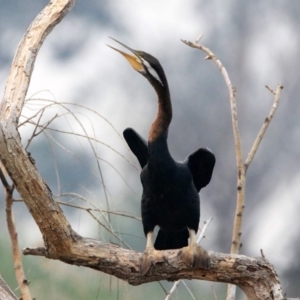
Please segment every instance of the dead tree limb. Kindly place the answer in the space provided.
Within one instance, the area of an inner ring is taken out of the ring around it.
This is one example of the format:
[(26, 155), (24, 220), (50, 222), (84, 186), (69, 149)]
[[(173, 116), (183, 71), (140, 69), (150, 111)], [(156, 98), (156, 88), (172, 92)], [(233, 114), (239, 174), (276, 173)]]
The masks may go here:
[(1, 181), (5, 189), (6, 210), (6, 214), (7, 224), (8, 229), (12, 245), (12, 251), (13, 257), (14, 267), (16, 278), (20, 289), (21, 295), (23, 300), (32, 300), (30, 293), (29, 286), (29, 281), (26, 279), (20, 252), (18, 240), (17, 233), (14, 220), (12, 205), (13, 205), (13, 196), (14, 186), (9, 185), (5, 177), (1, 168), (0, 169), (0, 175)]

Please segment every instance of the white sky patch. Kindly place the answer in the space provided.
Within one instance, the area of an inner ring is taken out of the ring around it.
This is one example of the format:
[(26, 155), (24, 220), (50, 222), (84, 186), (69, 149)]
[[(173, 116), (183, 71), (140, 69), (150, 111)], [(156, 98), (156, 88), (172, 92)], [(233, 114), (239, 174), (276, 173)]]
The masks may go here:
[(152, 67), (146, 60), (142, 59), (144, 65), (147, 69), (150, 74), (158, 81), (160, 82), (162, 86), (164, 86), (160, 78), (155, 69), (152, 68)]
[[(294, 257), (291, 249), (296, 240), (299, 240), (299, 236), (298, 227), (293, 225), (293, 222), (298, 219), (300, 208), (300, 194), (299, 187), (300, 175), (298, 175), (290, 182), (283, 181), (279, 184), (265, 201), (252, 214), (256, 216), (255, 227), (253, 227), (252, 234), (250, 238), (251, 242), (248, 246), (252, 248), (252, 253), (257, 253), (259, 256), (259, 249), (263, 249), (265, 255), (275, 266), (283, 270), (293, 263)], [(282, 259), (282, 253), (290, 253), (290, 255), (284, 255), (284, 259)]]
[(131, 43), (135, 49), (144, 50), (150, 53), (156, 53), (150, 49), (164, 48), (159, 51), (165, 51), (170, 48), (172, 44), (179, 44), (181, 38), (190, 38), (194, 39), (208, 25), (205, 21), (204, 13), (199, 9), (195, 9), (197, 2), (192, 0), (184, 1), (164, 1), (156, 0), (149, 2), (141, 2), (136, 0), (130, 1), (113, 1), (109, 3), (114, 14), (117, 19), (126, 24), (127, 33), (131, 35), (131, 40), (134, 36), (135, 41)]

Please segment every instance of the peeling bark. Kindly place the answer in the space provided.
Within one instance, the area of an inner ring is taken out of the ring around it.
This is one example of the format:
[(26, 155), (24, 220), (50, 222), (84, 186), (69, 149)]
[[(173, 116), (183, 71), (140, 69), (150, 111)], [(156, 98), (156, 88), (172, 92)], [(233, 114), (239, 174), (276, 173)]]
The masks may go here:
[(85, 266), (117, 277), (128, 282), (130, 285), (139, 285), (144, 283), (163, 280), (174, 281), (181, 279), (194, 279), (230, 283), (237, 285), (246, 293), (249, 299), (259, 300), (276, 299), (282, 299), (282, 291), (278, 277), (272, 265), (264, 258), (253, 258), (241, 255), (226, 254), (210, 252), (211, 266), (211, 270), (205, 270), (187, 267), (181, 259), (179, 254), (180, 250), (169, 250), (163, 251), (165, 261), (153, 264), (147, 274), (143, 276), (140, 275), (139, 270), (141, 253), (138, 253), (131, 250), (124, 249), (118, 246), (91, 239), (83, 238), (73, 243), (73, 247), (66, 253), (60, 253), (59, 257), (53, 257), (46, 248), (30, 249), (24, 249), (24, 255), (38, 255), (58, 259), (67, 263), (81, 266)]

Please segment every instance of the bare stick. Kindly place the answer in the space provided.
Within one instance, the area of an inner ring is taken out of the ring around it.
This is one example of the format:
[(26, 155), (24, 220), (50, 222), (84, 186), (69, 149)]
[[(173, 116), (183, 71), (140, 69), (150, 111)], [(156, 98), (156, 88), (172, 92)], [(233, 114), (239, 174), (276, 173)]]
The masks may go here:
[(0, 167), (0, 177), (4, 187), (5, 187), (6, 209), (6, 213), (7, 225), (12, 245), (12, 250), (16, 280), (17, 280), (23, 300), (32, 300), (30, 293), (28, 280), (25, 277), (25, 275), (22, 262), (21, 257), (19, 250), (19, 246), (17, 237), (17, 233), (15, 227), (13, 213), (12, 209), (13, 199), (12, 194), (13, 196), (14, 187), (9, 185)]
[[(245, 205), (245, 170), (243, 162), (241, 142), (238, 125), (238, 118), (235, 93), (236, 95), (236, 90), (233, 86), (230, 79), (228, 74), (225, 68), (220, 61), (212, 51), (208, 48), (198, 44), (199, 38), (194, 43), (187, 41), (182, 41), (189, 46), (195, 48), (200, 49), (208, 55), (205, 59), (212, 59), (215, 63), (219, 69), (223, 77), (229, 92), (230, 103), (231, 109), (231, 115), (234, 138), (236, 154), (237, 174), (237, 193), (236, 208), (233, 229), (231, 248), (231, 253), (236, 254), (239, 252), (240, 244), (242, 221), (243, 213)], [(236, 287), (233, 285), (229, 285), (228, 288), (227, 300), (232, 299), (232, 295), (235, 295)]]
[(211, 289), (214, 296), (215, 300), (218, 300), (215, 290), (213, 285), (211, 285)]
[(273, 104), (270, 111), (269, 115), (266, 117), (264, 122), (257, 136), (256, 140), (255, 140), (251, 149), (248, 155), (244, 165), (245, 167), (245, 171), (246, 173), (249, 166), (252, 161), (254, 156), (267, 129), (269, 125), (273, 118), (279, 103), (281, 91), (283, 88), (283, 86), (280, 82), (277, 87), (275, 92), (272, 90), (267, 86), (266, 87), (269, 91), (275, 95), (274, 98)]
[[(25, 150), (27, 150), (29, 146), (33, 139), (34, 138), (40, 134), (46, 129), (48, 128), (48, 127), (58, 116), (57, 114), (45, 123), (46, 124), (40, 125), (40, 122), (43, 114), (45, 110), (46, 109), (42, 109), (41, 112), (41, 113), (37, 122), (32, 122), (28, 120), (29, 123), (31, 123), (35, 124), (35, 127), (33, 132), (31, 136), (28, 141), (27, 145), (25, 146)], [(37, 133), (37, 129), (39, 128), (39, 130)]]
[(236, 154), (237, 174), (237, 202), (235, 215), (234, 226), (231, 248), (231, 253), (236, 254), (239, 252), (240, 244), (241, 230), (242, 222), (242, 218), (245, 205), (245, 170), (243, 162), (241, 140), (239, 132), (238, 121), (238, 117), (237, 110), (235, 93), (236, 91), (232, 84), (228, 74), (224, 66), (212, 51), (208, 48), (198, 44), (187, 41), (181, 40), (186, 44), (191, 47), (199, 49), (205, 52), (208, 56), (204, 59), (210, 59), (214, 61), (219, 69), (223, 77), (229, 92), (230, 103), (231, 107), (231, 113), (232, 123), (235, 145)]
[(194, 295), (190, 289), (187, 285), (184, 280), (182, 282), (185, 287), (189, 293), (193, 300), (197, 300), (196, 299)]
[[(231, 250), (231, 254), (238, 254), (241, 244), (240, 242), (242, 233), (241, 229), (242, 227), (242, 219), (245, 206), (245, 196), (246, 172), (250, 163), (251, 163), (261, 141), (273, 117), (278, 106), (280, 94), (283, 87), (280, 83), (275, 92), (268, 87), (269, 91), (275, 95), (273, 105), (270, 112), (263, 125), (249, 153), (245, 163), (243, 163), (241, 140), (238, 125), (238, 118), (235, 94), (235, 89), (232, 85), (228, 73), (220, 61), (212, 51), (208, 48), (198, 44), (198, 43), (202, 36), (200, 35), (194, 43), (187, 41), (182, 41), (191, 47), (199, 49), (205, 52), (207, 55), (205, 59), (210, 59), (214, 61), (218, 67), (228, 88), (231, 108), (231, 112), (233, 131), (235, 143), (237, 171), (237, 197), (232, 239)], [(229, 283), (227, 293), (227, 300), (231, 300), (235, 299), (236, 290), (236, 286)]]
[[(242, 153), (241, 141), (239, 133), (236, 101), (235, 94), (236, 91), (232, 84), (228, 74), (226, 70), (220, 61), (212, 51), (208, 48), (198, 44), (202, 36), (201, 35), (195, 40), (195, 44), (189, 41), (183, 40), (181, 41), (191, 47), (199, 49), (206, 53), (208, 55), (204, 58), (207, 60), (211, 59), (215, 62), (221, 73), (223, 77), (229, 92), (230, 103), (231, 109), (231, 114), (233, 130), (235, 145), (236, 154), (237, 174), (237, 196), (235, 216), (234, 220), (232, 240), (231, 247), (231, 253), (238, 253), (240, 247), (240, 243), (242, 220), (243, 213), (245, 205), (245, 170), (243, 162)], [(235, 286), (229, 284), (227, 292), (227, 300), (232, 300), (235, 298), (236, 288)]]
[(197, 244), (199, 244), (201, 240), (205, 237), (205, 233), (207, 229), (207, 228), (212, 220), (214, 218), (210, 217), (207, 221), (204, 222), (204, 225), (197, 239)]

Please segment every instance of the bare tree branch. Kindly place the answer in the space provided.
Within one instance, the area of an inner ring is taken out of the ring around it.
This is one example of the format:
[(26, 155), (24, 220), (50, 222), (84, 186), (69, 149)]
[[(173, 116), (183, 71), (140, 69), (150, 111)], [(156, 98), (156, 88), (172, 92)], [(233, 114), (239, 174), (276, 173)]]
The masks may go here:
[[(279, 101), (280, 93), (283, 87), (280, 83), (275, 92), (268, 88), (275, 96), (273, 105), (269, 115), (266, 119), (249, 153), (245, 163), (243, 163), (242, 149), (241, 140), (239, 132), (236, 99), (235, 95), (236, 91), (232, 84), (228, 74), (222, 63), (210, 49), (202, 45), (198, 44), (202, 36), (201, 34), (194, 43), (183, 40), (181, 41), (191, 47), (201, 50), (207, 54), (206, 59), (212, 59), (219, 69), (223, 77), (229, 92), (229, 96), (230, 102), (232, 123), (236, 152), (237, 174), (237, 193), (236, 208), (233, 229), (231, 248), (231, 254), (238, 254), (241, 245), (242, 225), (243, 216), (245, 205), (245, 196), (246, 174), (248, 167), (251, 162), (266, 131), (268, 126), (274, 115)], [(235, 300), (236, 286), (229, 284), (227, 292), (227, 300)]]
[(5, 188), (6, 209), (6, 213), (7, 225), (12, 245), (12, 250), (14, 266), (15, 274), (22, 297), (23, 300), (32, 300), (30, 293), (29, 287), (29, 283), (25, 276), (25, 274), (19, 249), (17, 234), (14, 222), (13, 212), (12, 208), (13, 200), (13, 195), (14, 187), (9, 185), (5, 178), (1, 168), (0, 169), (0, 176), (2, 183)]
[[(238, 118), (236, 100), (236, 90), (232, 84), (228, 74), (225, 68), (221, 62), (213, 52), (208, 48), (202, 45), (197, 44), (200, 40), (201, 36), (194, 43), (187, 41), (182, 41), (186, 44), (191, 47), (199, 49), (206, 53), (208, 55), (204, 59), (212, 59), (215, 63), (219, 69), (223, 77), (225, 82), (228, 89), (231, 109), (231, 115), (235, 146), (236, 153), (237, 175), (237, 193), (236, 208), (233, 229), (231, 248), (231, 253), (235, 254), (239, 253), (240, 245), (242, 222), (245, 205), (245, 182), (246, 184), (245, 170), (243, 162), (242, 150), (240, 134), (239, 135)], [(231, 291), (227, 293), (232, 295), (231, 296), (227, 296), (227, 300), (233, 299), (236, 291), (236, 286), (229, 286), (228, 290)]]
[(19, 45), (19, 47), (12, 64), (11, 71), (5, 88), (4, 95), (0, 108), (1, 113), (0, 118), (2, 120), (10, 118), (17, 122), (22, 110), (32, 73), (36, 57), (42, 44), (49, 33), (50, 33), (57, 23), (59, 23), (75, 3), (75, 0), (56, 0), (51, 2), (45, 7), (28, 28)]
[(255, 141), (254, 142), (252, 147), (248, 155), (244, 165), (245, 169), (245, 172), (247, 172), (249, 166), (252, 161), (255, 154), (266, 131), (269, 125), (273, 118), (279, 103), (281, 91), (283, 88), (283, 86), (280, 82), (277, 87), (275, 92), (272, 90), (267, 86), (266, 87), (270, 92), (274, 94), (274, 100), (269, 114), (266, 118), (262, 126)]
[(212, 267), (211, 270), (204, 270), (186, 267), (180, 256), (180, 250), (164, 250), (163, 254), (165, 261), (152, 266), (149, 271), (144, 277), (139, 274), (140, 258), (141, 254), (133, 251), (124, 249), (118, 246), (90, 239), (82, 239), (77, 242), (68, 253), (60, 253), (60, 257), (49, 255), (49, 251), (43, 248), (33, 249), (26, 248), (23, 252), (26, 255), (39, 255), (61, 260), (67, 263), (72, 264), (89, 267), (115, 276), (128, 282), (133, 285), (139, 285), (148, 282), (163, 280), (174, 281), (182, 279), (195, 279), (230, 283), (238, 285), (247, 295), (248, 299), (255, 300), (264, 300), (271, 299), (270, 295), (276, 300), (282, 300), (282, 293), (280, 283), (277, 275), (272, 265), (263, 258), (252, 258), (241, 255), (226, 254), (209, 252)]

